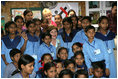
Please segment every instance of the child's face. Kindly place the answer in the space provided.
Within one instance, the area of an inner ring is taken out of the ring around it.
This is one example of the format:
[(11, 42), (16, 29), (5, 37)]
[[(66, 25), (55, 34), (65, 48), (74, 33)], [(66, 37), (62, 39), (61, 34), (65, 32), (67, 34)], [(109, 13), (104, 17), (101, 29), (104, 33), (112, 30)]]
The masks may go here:
[(55, 18), (55, 23), (58, 24), (56, 25), (61, 24), (62, 20), (59, 15), (56, 15)]
[(80, 47), (76, 45), (75, 45), (71, 48), (73, 48), (73, 53), (76, 53), (78, 51), (82, 51), (82, 47)]
[(56, 76), (56, 67), (52, 67), (48, 70), (47, 70), (46, 74), (48, 78), (55, 78)]
[(46, 55), (44, 58), (43, 63), (44, 61), (44, 65), (45, 64), (52, 61), (52, 57), (51, 59), (50, 55)]
[(60, 62), (61, 63), (57, 63), (56, 68), (57, 74), (59, 74), (63, 69), (62, 63)]
[(44, 16), (44, 18), (48, 20), (49, 23), (52, 19), (52, 14), (50, 13), (46, 13)]
[(14, 34), (15, 34), (15, 33), (17, 29), (17, 27), (13, 24), (11, 24), (8, 28), (9, 33)]
[(67, 75), (63, 75), (63, 78), (71, 78), (71, 77), (68, 73)]
[(112, 14), (118, 15), (117, 14), (117, 6), (114, 6), (112, 9)]
[(18, 53), (14, 55), (15, 56), (10, 58), (14, 61), (12, 62), (14, 62), (18, 63), (19, 59), (20, 59), (21, 55), (22, 54)]
[(45, 44), (50, 45), (51, 40), (50, 36), (45, 36), (45, 38), (43, 40)]
[(108, 27), (108, 20), (107, 19), (103, 19), (101, 22), (100, 24), (99, 22), (99, 27), (104, 30), (106, 30)]
[(32, 12), (30, 12), (25, 15), (27, 16), (24, 16), (26, 21), (32, 20), (33, 19), (33, 15)]
[(72, 72), (76, 72), (75, 71), (74, 63), (73, 65), (72, 63), (68, 65), (67, 68), (68, 69), (72, 71)]
[(88, 78), (83, 74), (81, 74), (76, 77), (78, 78)]
[(41, 22), (39, 21), (37, 21), (35, 22), (36, 30), (40, 30), (41, 24)]
[(66, 29), (70, 29), (71, 28), (71, 24), (66, 21), (65, 23), (64, 21), (63, 27)]
[(50, 31), (50, 33), (52, 37), (52, 39), (56, 39), (57, 37), (57, 31), (58, 30), (54, 29)]
[(83, 55), (77, 55), (75, 59), (75, 63), (78, 65), (83, 65), (84, 59), (82, 56)]
[(99, 68), (98, 69), (94, 69), (93, 73), (95, 78), (101, 78), (103, 75), (103, 69)]
[(59, 58), (63, 60), (66, 60), (68, 58), (68, 54), (66, 50), (64, 49), (62, 49), (58, 55)]
[(29, 25), (28, 28), (29, 33), (30, 33), (34, 34), (36, 30), (35, 23), (34, 25), (33, 23)]
[(74, 26), (77, 24), (77, 20), (76, 17), (73, 17), (71, 18)]
[(32, 62), (26, 65), (23, 65), (22, 63), (21, 67), (23, 71), (29, 74), (32, 74), (34, 67), (34, 62)]
[(95, 30), (93, 29), (89, 29), (86, 33), (87, 37), (90, 39), (94, 39), (95, 34)]
[(16, 22), (18, 28), (22, 28), (23, 24), (24, 24), (22, 19), (17, 19)]
[(87, 26), (91, 25), (91, 24), (88, 19), (84, 19), (82, 22), (82, 26), (84, 30)]

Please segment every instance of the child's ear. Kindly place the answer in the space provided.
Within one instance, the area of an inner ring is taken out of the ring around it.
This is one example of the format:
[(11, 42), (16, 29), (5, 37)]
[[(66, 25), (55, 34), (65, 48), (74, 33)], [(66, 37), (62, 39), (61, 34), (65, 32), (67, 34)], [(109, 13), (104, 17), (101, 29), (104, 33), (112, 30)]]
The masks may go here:
[(83, 50), (83, 47), (79, 48), (82, 50)]
[(22, 63), (21, 65), (21, 69), (23, 69), (25, 67)]
[(41, 40), (44, 41), (44, 39)]
[(13, 60), (13, 57), (10, 58)]
[(47, 75), (47, 73), (48, 72), (44, 71), (45, 75)]
[(57, 53), (57, 57), (60, 57), (59, 53), (58, 55)]

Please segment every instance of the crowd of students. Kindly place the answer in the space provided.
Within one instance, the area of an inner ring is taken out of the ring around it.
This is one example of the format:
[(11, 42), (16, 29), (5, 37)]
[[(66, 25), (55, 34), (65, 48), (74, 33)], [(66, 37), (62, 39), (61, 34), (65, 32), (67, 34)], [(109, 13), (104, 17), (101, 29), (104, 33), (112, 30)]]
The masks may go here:
[[(1, 77), (6, 78), (116, 78), (117, 76), (116, 61), (115, 63), (114, 50), (115, 46), (114, 41), (116, 34), (109, 30), (109, 21), (108, 17), (104, 16), (99, 17), (98, 22), (99, 27), (97, 31), (94, 29), (96, 28), (91, 25), (91, 18), (88, 16), (79, 17), (79, 19), (76, 15), (76, 12), (73, 10), (69, 10), (68, 13), (68, 17), (62, 18), (59, 14), (54, 17), (55, 21), (52, 21), (52, 14), (50, 10), (46, 8), (44, 8), (42, 12), (43, 17), (41, 20), (37, 18), (33, 18), (33, 14), (31, 10), (25, 10), (23, 14), (24, 18), (21, 16), (16, 16), (13, 21), (8, 21), (5, 25), (5, 33), (2, 32), (1, 47)], [(112, 7), (117, 6), (115, 3)]]

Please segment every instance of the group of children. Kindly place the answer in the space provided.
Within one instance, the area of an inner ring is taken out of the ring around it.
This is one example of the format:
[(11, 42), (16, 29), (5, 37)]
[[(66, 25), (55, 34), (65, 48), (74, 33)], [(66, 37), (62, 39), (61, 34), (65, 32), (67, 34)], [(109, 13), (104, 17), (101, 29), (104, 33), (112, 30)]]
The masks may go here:
[[(46, 8), (42, 11), (43, 19), (37, 19), (39, 18), (33, 19), (33, 14), (31, 10), (25, 10), (23, 16), (24, 14), (24, 18), (21, 16), (16, 16), (14, 20), (15, 21), (10, 21), (5, 24), (5, 28), (6, 34), (2, 36), (1, 45), (2, 43), (1, 54), (2, 58), (1, 59), (1, 77), (8, 78), (93, 78), (100, 78), (104, 77), (111, 78), (116, 78), (117, 76), (117, 72), (114, 54), (114, 50), (113, 50), (115, 47), (114, 42), (115, 34), (109, 30), (109, 21), (107, 17), (106, 16), (102, 16), (98, 19), (98, 23), (99, 27), (96, 33), (95, 28), (91, 25), (91, 19), (89, 16), (85, 16), (81, 19), (76, 16), (76, 12), (74, 10), (70, 10), (68, 13), (68, 17), (66, 17), (62, 19), (61, 15), (55, 15), (55, 21), (56, 22), (52, 21), (52, 14), (50, 10)], [(78, 22), (82, 22), (79, 25)]]

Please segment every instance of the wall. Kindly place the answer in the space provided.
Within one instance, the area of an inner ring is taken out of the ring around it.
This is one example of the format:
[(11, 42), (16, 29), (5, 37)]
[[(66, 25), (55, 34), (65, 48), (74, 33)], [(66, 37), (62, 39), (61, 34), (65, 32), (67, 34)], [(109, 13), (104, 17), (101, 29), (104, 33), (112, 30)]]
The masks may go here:
[[(40, 1), (6, 1), (5, 6), (1, 5), (1, 16), (5, 16), (5, 22), (6, 22), (10, 20), (11, 20), (12, 15), (10, 13), (10, 8), (30, 8), (37, 7), (41, 7)], [(86, 14), (85, 9), (85, 1), (74, 1), (74, 2), (78, 2), (80, 7), (81, 7), (81, 12), (82, 10), (81, 15), (84, 16), (85, 16), (85, 12)], [(73, 1), (57, 1), (60, 2), (71, 2)]]

